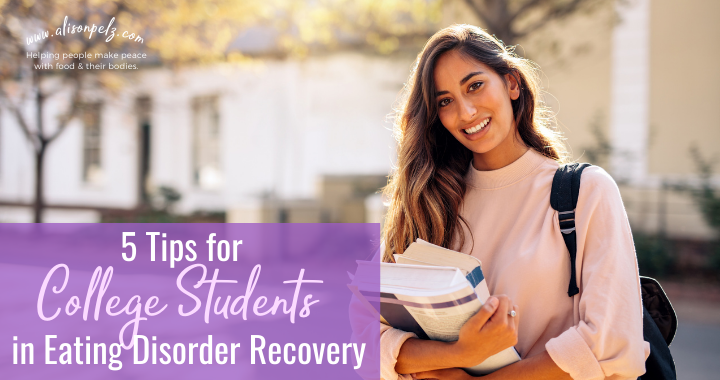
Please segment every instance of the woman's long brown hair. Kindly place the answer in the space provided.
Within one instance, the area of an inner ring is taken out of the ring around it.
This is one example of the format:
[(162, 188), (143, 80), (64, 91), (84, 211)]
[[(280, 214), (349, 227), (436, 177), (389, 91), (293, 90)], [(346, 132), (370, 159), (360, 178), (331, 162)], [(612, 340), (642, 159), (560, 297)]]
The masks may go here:
[(466, 243), (461, 223), (467, 224), (460, 214), (460, 207), (466, 190), (465, 175), (472, 159), (472, 152), (459, 143), (442, 125), (439, 119), (435, 94), (434, 71), (437, 60), (443, 53), (454, 50), (489, 67), (502, 77), (509, 73), (517, 79), (521, 90), (518, 99), (512, 101), (512, 107), (519, 134), (524, 144), (546, 156), (563, 163), (568, 154), (559, 134), (553, 129), (552, 116), (539, 97), (539, 83), (535, 63), (516, 56), (499, 41), (478, 27), (467, 25), (454, 25), (441, 30), (431, 37), (418, 57), (415, 66), (405, 87), (393, 130), (398, 143), (398, 159), (396, 171), (383, 191), (390, 201), (383, 232), (385, 247), (382, 261), (393, 262), (393, 253), (401, 254), (418, 238), (448, 248), (457, 241), (460, 248)]

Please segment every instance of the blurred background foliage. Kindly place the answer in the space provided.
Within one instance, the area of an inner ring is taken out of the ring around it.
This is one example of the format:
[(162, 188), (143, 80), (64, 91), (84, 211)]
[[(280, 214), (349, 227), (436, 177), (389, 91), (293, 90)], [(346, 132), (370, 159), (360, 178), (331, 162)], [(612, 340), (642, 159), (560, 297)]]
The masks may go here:
[[(434, 32), (458, 19), (473, 19), (508, 45), (522, 44), (531, 48), (531, 57), (562, 72), (565, 61), (577, 61), (592, 48), (584, 40), (564, 49), (568, 33), (553, 34), (557, 29), (594, 15), (610, 14), (607, 23), (615, 25), (623, 20), (615, 12), (625, 0), (243, 0), (0, 0), (0, 103), (22, 131), (34, 153), (33, 221), (40, 222), (45, 208), (44, 165), (47, 148), (61, 136), (72, 120), (81, 117), (89, 93), (98, 90), (116, 94), (129, 84), (125, 74), (117, 70), (42, 70), (35, 67), (41, 59), (28, 59), (28, 52), (91, 53), (83, 62), (107, 63), (112, 60), (94, 57), (95, 52), (147, 53), (148, 59), (134, 61), (141, 69), (163, 67), (172, 70), (214, 64), (242, 64), (262, 59), (299, 60), (343, 50), (359, 51), (378, 56), (390, 56), (398, 52), (414, 56)], [(667, 191), (681, 191), (689, 195), (708, 226), (714, 230), (715, 239), (701, 243), (668, 237), (659, 213), (657, 233), (633, 228), (641, 273), (658, 276), (676, 276), (700, 267), (704, 275), (720, 277), (720, 197), (717, 191), (716, 157), (704, 157), (699, 146), (693, 146), (690, 151), (697, 181), (663, 180), (659, 204)], [(223, 212), (201, 212), (181, 215), (174, 208), (184, 200), (183, 189), (168, 185), (155, 188), (151, 202), (143, 202), (128, 213), (104, 210), (102, 221), (221, 221), (227, 215)], [(631, 160), (632, 154), (615, 145), (608, 131), (612, 116), (606, 108), (596, 112), (587, 126), (590, 144), (583, 144), (579, 160), (610, 168), (614, 159), (621, 157)], [(141, 41), (115, 36), (106, 44), (107, 35), (80, 33), (57, 36), (56, 31), (67, 18), (69, 24), (106, 26), (113, 20), (113, 27), (136, 34)], [(262, 50), (262, 57), (239, 40), (259, 40), (258, 35), (272, 39), (272, 48)], [(59, 104), (59, 115), (45, 114), (51, 99)], [(692, 263), (686, 262), (682, 252), (698, 252), (699, 259)], [(353, 207), (361, 208), (365, 193), (352, 199)], [(580, 39), (608, 31), (590, 29)], [(655, 125), (650, 125), (650, 145), (654, 144)], [(79, 64), (82, 59), (74, 58), (63, 63)], [(515, 53), (527, 56), (524, 46)], [(36, 42), (27, 43), (34, 36), (41, 36)], [(42, 39), (44, 30), (51, 35)], [(622, 186), (624, 178), (617, 178)]]

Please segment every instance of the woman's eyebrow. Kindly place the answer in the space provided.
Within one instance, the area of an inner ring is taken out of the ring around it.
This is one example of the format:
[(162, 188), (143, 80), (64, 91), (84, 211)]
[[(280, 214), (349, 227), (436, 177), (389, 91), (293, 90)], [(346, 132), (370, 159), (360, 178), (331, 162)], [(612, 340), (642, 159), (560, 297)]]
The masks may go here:
[(476, 71), (478, 72), (474, 72), (470, 73), (463, 78), (460, 82), (460, 85), (462, 85), (466, 82), (471, 78), (476, 75), (483, 74), (483, 72), (481, 71)]
[[(484, 72), (480, 71), (476, 71), (478, 72), (474, 72), (470, 73), (463, 78), (460, 82), (460, 85), (462, 85), (468, 81), (468, 80), (474, 76), (482, 74), (484, 74)], [(439, 91), (437, 92), (436, 93), (436, 97), (449, 93), (448, 91)]]

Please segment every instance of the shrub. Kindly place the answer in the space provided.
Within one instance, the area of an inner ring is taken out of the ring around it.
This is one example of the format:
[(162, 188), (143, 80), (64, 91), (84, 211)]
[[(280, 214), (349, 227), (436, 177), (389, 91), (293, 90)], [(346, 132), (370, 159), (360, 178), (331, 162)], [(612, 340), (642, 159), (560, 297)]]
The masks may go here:
[(671, 248), (668, 240), (659, 236), (634, 231), (633, 236), (637, 256), (640, 275), (655, 277), (662, 277), (670, 273), (674, 267), (676, 261), (674, 257), (671, 253)]

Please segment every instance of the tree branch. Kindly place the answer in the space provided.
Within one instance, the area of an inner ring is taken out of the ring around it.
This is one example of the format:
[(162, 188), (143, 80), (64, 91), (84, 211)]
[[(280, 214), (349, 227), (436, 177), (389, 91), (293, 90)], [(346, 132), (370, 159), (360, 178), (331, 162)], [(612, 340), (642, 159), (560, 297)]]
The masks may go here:
[(554, 21), (568, 16), (577, 10), (580, 7), (594, 0), (573, 0), (563, 6), (561, 6), (552, 8), (536, 22), (523, 30), (515, 33), (518, 38), (521, 38), (547, 25), (550, 21)]
[(472, 0), (464, 0), (467, 5), (481, 20), (487, 27), (488, 29), (492, 30), (496, 29), (496, 25), (487, 15), (487, 10), (482, 8), (479, 3)]
[(80, 109), (81, 97), (80, 99), (81, 85), (81, 80), (79, 74), (73, 79), (74, 85), (69, 108), (68, 112), (58, 118), (58, 126), (54, 133), (46, 139), (48, 143), (49, 143), (56, 139), (66, 128), (71, 120), (76, 116), (79, 109)]
[(534, 8), (547, 2), (549, 0), (528, 0), (519, 7), (509, 18), (509, 23), (513, 23), (520, 17), (521, 17)]
[(24, 116), (18, 107), (14, 104), (12, 102), (10, 98), (7, 94), (2, 86), (0, 86), (0, 99), (16, 118), (20, 126), (23, 133), (26, 137), (31, 143), (36, 151), (39, 149), (39, 143), (37, 134), (32, 132), (27, 123)]
[[(81, 88), (82, 90), (81, 80), (82, 76), (79, 72), (75, 71), (70, 75), (66, 77), (74, 83), (69, 109), (68, 112), (58, 118), (58, 126), (54, 133), (46, 139), (47, 143), (51, 142), (61, 135), (68, 125), (71, 120), (76, 117), (81, 107)], [(86, 51), (96, 46), (100, 38), (93, 39), (85, 39), (81, 51)], [(122, 10), (127, 8), (124, 3), (117, 3), (117, 4), (113, 13), (108, 15), (108, 20), (118, 16)], [(85, 14), (83, 18), (87, 19), (87, 14)]]

